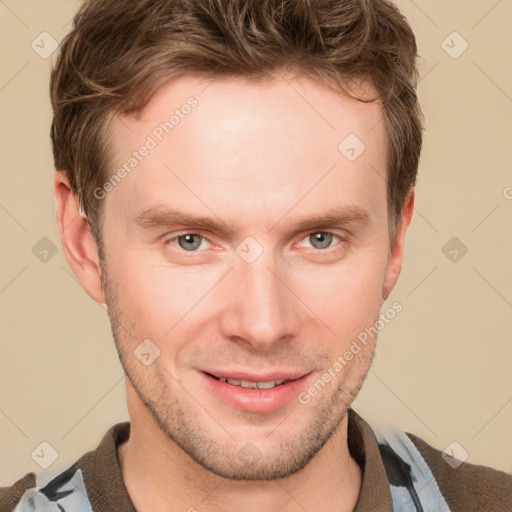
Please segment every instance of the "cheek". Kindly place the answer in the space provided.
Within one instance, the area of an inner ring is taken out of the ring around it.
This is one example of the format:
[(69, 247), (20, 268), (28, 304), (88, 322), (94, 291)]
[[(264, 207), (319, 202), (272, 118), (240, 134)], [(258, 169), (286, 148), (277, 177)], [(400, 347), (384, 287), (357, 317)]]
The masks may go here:
[(115, 266), (115, 271), (111, 273), (117, 284), (117, 300), (124, 316), (129, 323), (136, 324), (137, 334), (167, 343), (171, 338), (176, 344), (176, 333), (190, 324), (191, 319), (197, 320), (195, 311), (200, 310), (206, 296), (219, 280), (223, 273), (217, 268), (195, 267), (190, 266), (181, 268), (157, 261), (148, 253), (136, 251), (125, 251), (123, 257), (118, 259)]
[(364, 253), (355, 254), (345, 261), (333, 266), (326, 266), (304, 267), (300, 272), (296, 271), (295, 281), (296, 287), (292, 285), (293, 290), (309, 309), (318, 315), (324, 326), (328, 326), (335, 334), (337, 338), (345, 341), (354, 338), (367, 327), (375, 322), (379, 315), (381, 303), (381, 292), (385, 271), (385, 260), (379, 251), (368, 251)]

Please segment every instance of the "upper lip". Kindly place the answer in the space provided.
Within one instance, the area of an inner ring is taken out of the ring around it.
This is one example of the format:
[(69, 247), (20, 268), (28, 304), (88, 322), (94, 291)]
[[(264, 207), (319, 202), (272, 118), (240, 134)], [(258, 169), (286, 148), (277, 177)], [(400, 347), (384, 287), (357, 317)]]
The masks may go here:
[(269, 370), (257, 373), (243, 370), (235, 370), (231, 369), (227, 370), (215, 370), (209, 369), (207, 370), (201, 370), (205, 373), (211, 374), (215, 377), (224, 377), (238, 380), (242, 380), (256, 382), (266, 382), (284, 380), (296, 380), (311, 372), (299, 370)]

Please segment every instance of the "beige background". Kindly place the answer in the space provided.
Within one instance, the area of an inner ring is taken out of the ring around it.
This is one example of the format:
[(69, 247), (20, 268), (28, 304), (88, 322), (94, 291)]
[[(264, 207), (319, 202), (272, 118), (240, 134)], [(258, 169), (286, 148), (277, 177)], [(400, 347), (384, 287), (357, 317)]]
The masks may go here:
[[(512, 179), (510, 151), (512, 144), (511, 2), (507, 0), (398, 1), (418, 37), (422, 79), (418, 90), (427, 122), (413, 220), (406, 241), (405, 259), (401, 277), (386, 305), (399, 300), (405, 309), (381, 331), (374, 366), (353, 407), (370, 422), (386, 421), (414, 433), (442, 450), (455, 440), (468, 452), (468, 460), (512, 472)], [(95, 448), (110, 425), (127, 419), (122, 371), (114, 346), (106, 311), (87, 296), (71, 272), (62, 252), (55, 222), (51, 181), (53, 171), (49, 140), (50, 108), (48, 97), (49, 64), (54, 56), (44, 60), (31, 46), (32, 40), (39, 44), (44, 31), (60, 42), (79, 3), (68, 0), (1, 0), (0, 7), (2, 58), (0, 73), (1, 151), (0, 225), (2, 234), (0, 276), (1, 345), (0, 376), (0, 484), (6, 485), (30, 471), (42, 471), (30, 455), (45, 440), (59, 453), (50, 470), (65, 468), (86, 451)], [(57, 252), (43, 263), (33, 252), (44, 236), (56, 246)], [(455, 236), (468, 252), (454, 263), (444, 254), (454, 248), (442, 249)], [(457, 31), (470, 46), (457, 59), (450, 56), (460, 52), (464, 43), (451, 32)]]

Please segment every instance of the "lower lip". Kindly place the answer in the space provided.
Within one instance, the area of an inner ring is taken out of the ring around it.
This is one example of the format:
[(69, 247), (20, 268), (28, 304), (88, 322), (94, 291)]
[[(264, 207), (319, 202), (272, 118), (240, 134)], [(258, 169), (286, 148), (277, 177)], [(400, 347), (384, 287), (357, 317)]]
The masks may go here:
[(237, 409), (253, 412), (257, 412), (261, 413), (274, 411), (290, 403), (301, 391), (306, 385), (311, 373), (293, 381), (288, 382), (270, 389), (248, 389), (222, 382), (209, 375), (204, 372), (199, 371), (211, 391), (229, 405)]

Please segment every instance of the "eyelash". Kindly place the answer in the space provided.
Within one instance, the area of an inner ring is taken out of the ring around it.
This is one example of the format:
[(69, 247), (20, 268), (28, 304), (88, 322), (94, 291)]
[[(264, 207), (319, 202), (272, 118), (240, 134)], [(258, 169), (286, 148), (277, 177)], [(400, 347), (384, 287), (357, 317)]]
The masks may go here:
[[(329, 231), (323, 231), (319, 230), (310, 232), (305, 236), (301, 240), (301, 241), (313, 234), (323, 233), (322, 234), (332, 235), (340, 240), (339, 244), (329, 247), (325, 249), (320, 249), (308, 248), (314, 253), (319, 253), (326, 254), (331, 252), (336, 249), (338, 245), (342, 245), (345, 240), (339, 235), (333, 232)], [(169, 245), (180, 237), (187, 235), (193, 235), (198, 236), (210, 243), (212, 243), (207, 237), (198, 233), (190, 231), (179, 233), (170, 238), (166, 239), (164, 243), (165, 245)], [(203, 252), (198, 250), (194, 251), (187, 251), (180, 249), (178, 246), (179, 251), (187, 255), (187, 257)]]

